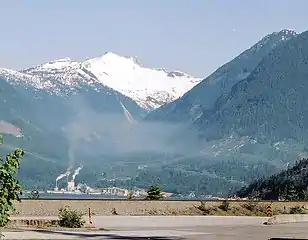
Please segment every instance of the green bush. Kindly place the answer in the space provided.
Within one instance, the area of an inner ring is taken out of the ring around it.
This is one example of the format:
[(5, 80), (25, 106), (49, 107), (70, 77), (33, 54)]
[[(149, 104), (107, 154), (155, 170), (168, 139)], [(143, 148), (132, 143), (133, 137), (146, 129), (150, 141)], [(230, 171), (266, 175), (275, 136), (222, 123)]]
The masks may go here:
[(127, 198), (128, 200), (132, 200), (133, 198), (133, 192), (131, 190), (128, 194)]
[[(20, 162), (25, 152), (21, 149), (17, 148), (12, 152), (7, 155), (5, 159), (0, 157), (0, 227), (6, 226), (9, 221), (10, 212), (14, 210), (13, 200), (20, 201), (19, 196), (21, 193), (21, 185), (17, 178), (17, 173), (20, 166)], [(0, 145), (4, 142), (0, 135)]]
[(59, 224), (61, 227), (72, 228), (81, 228), (84, 224), (85, 222), (83, 218), (83, 214), (78, 212), (77, 210), (74, 210), (69, 207), (70, 206), (65, 206), (64, 208), (60, 208), (59, 211)]

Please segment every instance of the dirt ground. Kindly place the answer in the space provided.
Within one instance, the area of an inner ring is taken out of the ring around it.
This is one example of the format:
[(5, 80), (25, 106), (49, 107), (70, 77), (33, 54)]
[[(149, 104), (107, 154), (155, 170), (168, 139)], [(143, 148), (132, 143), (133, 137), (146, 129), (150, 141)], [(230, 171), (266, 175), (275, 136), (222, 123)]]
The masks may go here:
[[(201, 215), (204, 213), (196, 208), (200, 205), (200, 201), (139, 201), (129, 200), (131, 201), (123, 200), (43, 200), (25, 199), (20, 202), (16, 202), (15, 205), (16, 210), (10, 216), (57, 216), (60, 208), (68, 205), (68, 206), (81, 212), (86, 215), (90, 209), (92, 215), (105, 216), (117, 214), (119, 215), (134, 216), (165, 215)], [(265, 212), (266, 206), (271, 205), (273, 215), (289, 211), (290, 208), (296, 206), (304, 206), (308, 208), (308, 202), (260, 202), (256, 205)], [(231, 211), (225, 212), (221, 210), (217, 211), (217, 215), (249, 215), (248, 210), (244, 206), (248, 202), (240, 202), (230, 202), (230, 207)], [(208, 208), (212, 208), (216, 209), (222, 203), (215, 201), (206, 201), (204, 205)]]

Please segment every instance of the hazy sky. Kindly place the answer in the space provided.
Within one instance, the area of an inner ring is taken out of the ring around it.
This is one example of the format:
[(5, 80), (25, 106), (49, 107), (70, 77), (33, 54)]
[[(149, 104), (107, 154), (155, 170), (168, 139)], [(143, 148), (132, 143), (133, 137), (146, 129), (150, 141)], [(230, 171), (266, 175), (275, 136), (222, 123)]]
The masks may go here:
[(218, 67), (258, 41), (266, 34), (286, 28), (290, 28), (300, 32), (308, 29), (308, 0), (26, 0), (0, 0), (0, 25), (1, 29), (0, 44), (0, 67), (6, 67), (16, 69), (28, 67), (47, 61), (59, 58), (70, 57), (75, 60), (84, 60), (88, 58), (98, 56), (108, 51), (114, 52), (122, 55), (137, 56), (140, 62), (149, 67), (164, 68), (171, 70), (180, 70), (195, 76), (206, 76)]

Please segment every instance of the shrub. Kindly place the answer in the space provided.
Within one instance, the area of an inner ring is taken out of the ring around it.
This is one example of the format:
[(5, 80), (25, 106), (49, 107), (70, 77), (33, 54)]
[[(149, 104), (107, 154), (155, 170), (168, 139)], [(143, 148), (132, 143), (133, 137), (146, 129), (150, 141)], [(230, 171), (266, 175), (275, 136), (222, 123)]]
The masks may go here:
[(249, 211), (245, 213), (247, 214), (245, 215), (254, 216), (266, 216), (266, 207), (258, 202), (259, 201), (250, 200), (249, 201), (241, 204), (239, 205), (244, 209)]
[(128, 194), (127, 198), (128, 200), (132, 200), (133, 198), (133, 192), (131, 190)]
[(115, 208), (112, 208), (111, 212), (113, 216), (114, 215), (118, 215), (118, 214)]
[(259, 203), (253, 200), (250, 200), (246, 203), (242, 204), (242, 207), (252, 212), (256, 212), (258, 209), (258, 205)]
[(221, 201), (223, 202), (217, 207), (220, 209), (224, 211), (228, 211), (230, 208), (230, 201), (226, 200)]
[(296, 207), (291, 207), (290, 210), (290, 214), (306, 214), (308, 213), (306, 208), (304, 206), (300, 207), (301, 206), (294, 206)]
[(77, 210), (74, 210), (69, 207), (70, 206), (65, 206), (64, 208), (60, 208), (59, 211), (59, 224), (61, 227), (72, 228), (79, 228), (83, 226), (85, 222), (83, 218), (83, 214), (78, 212)]
[(198, 206), (194, 206), (204, 214), (202, 215), (206, 215), (210, 214), (211, 210), (210, 208), (206, 206), (206, 202), (204, 201), (200, 201), (200, 205)]

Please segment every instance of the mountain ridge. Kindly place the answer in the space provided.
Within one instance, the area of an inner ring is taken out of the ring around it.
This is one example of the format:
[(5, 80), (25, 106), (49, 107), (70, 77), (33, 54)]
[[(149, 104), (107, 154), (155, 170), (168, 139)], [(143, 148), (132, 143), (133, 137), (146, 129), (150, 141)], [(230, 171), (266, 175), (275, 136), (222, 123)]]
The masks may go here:
[(179, 122), (191, 122), (196, 120), (202, 113), (202, 111), (206, 111), (212, 108), (217, 100), (220, 96), (228, 93), (233, 85), (249, 76), (252, 71), (257, 67), (258, 63), (277, 46), (297, 36), (296, 32), (291, 30), (283, 29), (283, 30), (269, 34), (264, 37), (255, 44), (219, 68), (187, 92), (181, 97), (170, 103), (162, 106), (149, 113), (146, 118), (146, 120)]
[[(290, 78), (296, 81), (302, 82), (300, 86), (305, 86), (304, 78), (307, 77), (307, 71), (305, 67), (308, 57), (308, 30), (294, 38), (276, 48), (270, 53), (260, 62), (255, 70), (245, 79), (236, 83), (228, 94), (222, 96), (216, 101), (214, 111), (217, 113), (202, 116), (195, 123), (206, 122), (213, 118), (212, 123), (217, 123), (214, 114), (220, 118), (225, 118), (222, 116), (236, 116), (236, 111), (250, 112), (252, 108), (259, 107), (270, 108), (265, 104), (270, 104), (275, 108), (270, 112), (269, 110), (265, 112), (259, 111), (249, 118), (257, 118), (263, 114), (268, 114), (268, 117), (262, 117), (262, 122), (267, 125), (269, 131), (269, 120), (274, 127), (286, 117), (283, 114), (279, 120), (276, 116), (281, 107), (286, 107), (285, 114), (292, 110), (288, 104), (290, 98), (298, 100), (293, 103), (296, 108), (305, 99), (305, 95), (293, 95), (301, 93), (297, 82), (291, 83)], [(300, 113), (304, 115), (306, 109), (303, 105), (297, 108), (297, 112), (293, 112), (288, 116), (291, 120)], [(243, 122), (245, 120), (242, 115), (240, 122)], [(275, 117), (276, 125), (271, 118)], [(291, 123), (296, 125), (300, 122), (296, 122)], [(236, 101), (240, 102), (240, 105), (237, 105)], [(244, 111), (240, 108), (248, 108)], [(303, 120), (300, 121), (304, 124)], [(290, 125), (286, 125), (285, 128)], [(246, 126), (248, 127), (248, 122)]]
[(20, 71), (16, 71), (8, 69), (0, 69), (0, 74), (14, 81), (22, 82), (27, 85), (39, 89), (44, 89), (52, 93), (59, 94), (64, 91), (64, 95), (72, 92), (82, 84), (88, 85), (95, 88), (106, 87), (110, 88), (132, 99), (142, 108), (149, 111), (172, 101), (181, 96), (202, 79), (192, 77), (180, 71), (168, 71), (164, 69), (146, 68), (134, 57), (124, 57), (111, 52), (108, 52), (96, 58), (92, 58), (82, 62), (74, 61), (69, 58), (63, 58), (54, 60), (29, 68)]

